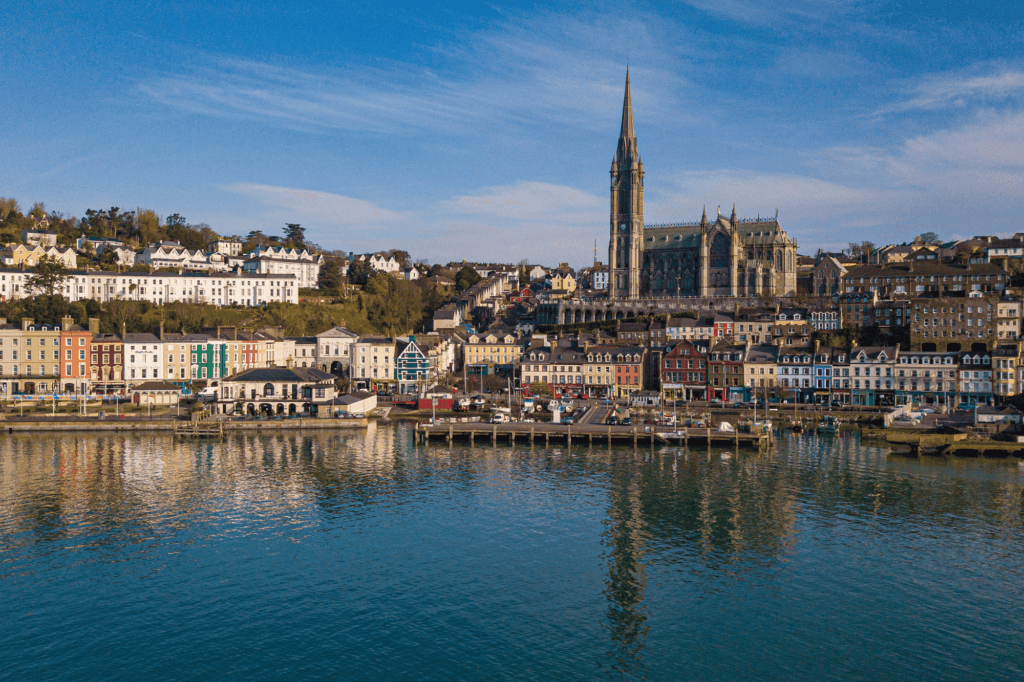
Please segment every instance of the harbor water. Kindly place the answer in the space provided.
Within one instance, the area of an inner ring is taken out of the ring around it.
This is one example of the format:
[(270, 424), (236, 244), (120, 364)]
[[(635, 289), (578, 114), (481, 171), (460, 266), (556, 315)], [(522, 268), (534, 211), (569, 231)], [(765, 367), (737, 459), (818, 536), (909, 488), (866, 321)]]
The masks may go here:
[(1024, 468), (1015, 461), (910, 459), (858, 438), (781, 435), (770, 451), (676, 446), (613, 447), (414, 443), (411, 425), (371, 425), (367, 431), (231, 435), (217, 442), (177, 442), (171, 436), (101, 434), (7, 435), (0, 442), (0, 680), (495, 680), (643, 679), (662, 680), (1024, 680)]

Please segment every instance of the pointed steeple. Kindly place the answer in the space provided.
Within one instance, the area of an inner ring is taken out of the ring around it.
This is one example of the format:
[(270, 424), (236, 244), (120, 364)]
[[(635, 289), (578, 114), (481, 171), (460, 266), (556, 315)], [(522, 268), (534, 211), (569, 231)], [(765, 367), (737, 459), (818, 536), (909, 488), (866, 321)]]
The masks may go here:
[(737, 225), (737, 217), (735, 204), (734, 202), (730, 219), (730, 223), (733, 227)]
[(704, 207), (700, 224), (706, 227), (708, 223), (707, 219), (706, 210), (706, 204)]
[(623, 103), (622, 120), (615, 162), (619, 165), (620, 172), (635, 168), (639, 170), (642, 166), (635, 134), (628, 67), (627, 69), (626, 80)]
[(635, 138), (632, 107), (629, 74), (628, 66), (627, 69), (623, 106), (621, 130), (620, 131), (620, 138), (630, 139)]

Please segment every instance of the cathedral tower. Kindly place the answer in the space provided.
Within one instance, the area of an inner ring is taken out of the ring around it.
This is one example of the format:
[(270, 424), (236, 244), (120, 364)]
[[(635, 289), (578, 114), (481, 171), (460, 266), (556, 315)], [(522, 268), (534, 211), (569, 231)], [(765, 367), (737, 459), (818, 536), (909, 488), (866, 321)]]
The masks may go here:
[(617, 150), (611, 166), (611, 186), (609, 261), (609, 295), (613, 298), (636, 298), (640, 296), (643, 240), (643, 181), (644, 173), (634, 130), (629, 75), (627, 68), (621, 127)]

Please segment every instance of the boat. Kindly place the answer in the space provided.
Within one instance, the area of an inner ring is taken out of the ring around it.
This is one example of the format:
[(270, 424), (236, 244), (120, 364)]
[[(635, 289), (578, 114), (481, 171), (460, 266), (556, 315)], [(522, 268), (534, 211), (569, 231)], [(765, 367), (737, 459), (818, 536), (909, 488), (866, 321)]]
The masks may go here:
[(821, 435), (837, 435), (839, 431), (840, 421), (838, 418), (831, 415), (825, 415), (819, 422), (817, 426), (817, 433)]
[(794, 433), (801, 434), (804, 432), (804, 426), (802, 422), (798, 420), (792, 420), (788, 426), (789, 430)]

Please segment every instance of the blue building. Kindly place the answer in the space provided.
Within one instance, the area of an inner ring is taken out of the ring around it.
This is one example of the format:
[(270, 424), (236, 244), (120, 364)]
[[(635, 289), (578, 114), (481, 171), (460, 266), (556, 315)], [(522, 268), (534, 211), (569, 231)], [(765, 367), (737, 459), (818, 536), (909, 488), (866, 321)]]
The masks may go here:
[(407, 394), (418, 394), (418, 387), (427, 385), (429, 369), (429, 358), (422, 348), (416, 342), (415, 336), (410, 336), (408, 340), (398, 339), (396, 343), (395, 362), (395, 377), (398, 383), (398, 393)]

